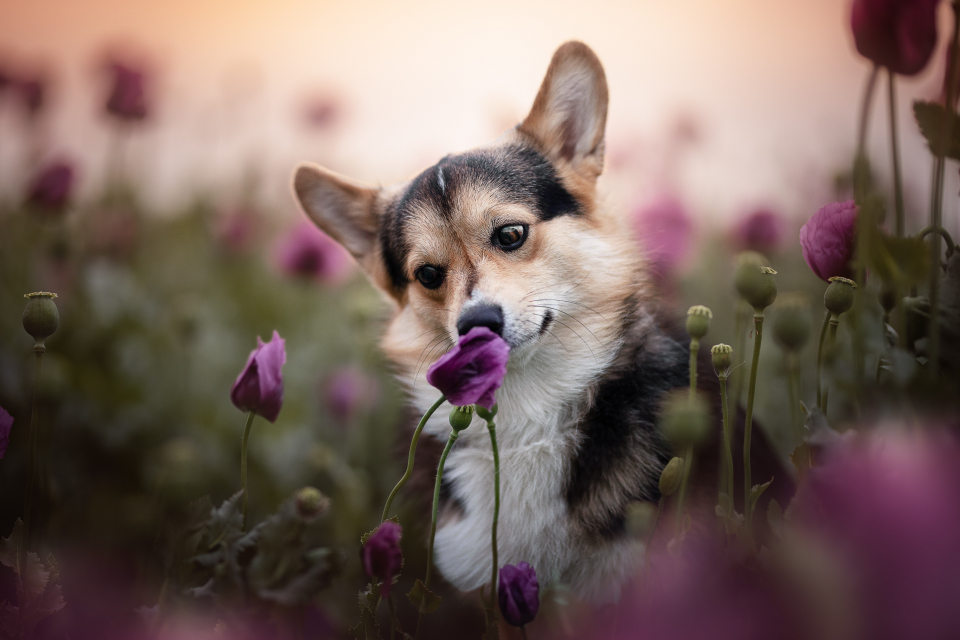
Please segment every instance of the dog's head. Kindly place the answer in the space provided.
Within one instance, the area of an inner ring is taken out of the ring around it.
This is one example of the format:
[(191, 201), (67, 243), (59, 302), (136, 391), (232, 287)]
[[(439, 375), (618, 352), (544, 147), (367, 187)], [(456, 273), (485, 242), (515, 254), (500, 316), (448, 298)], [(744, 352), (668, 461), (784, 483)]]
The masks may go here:
[(615, 325), (625, 301), (641, 289), (634, 248), (618, 221), (603, 214), (597, 203), (596, 182), (602, 170), (608, 94), (604, 71), (595, 54), (581, 42), (567, 42), (556, 51), (528, 117), (493, 145), (446, 157), (411, 180), (390, 188), (371, 188), (316, 165), (302, 164), (295, 173), (294, 190), (307, 215), (354, 256), (370, 279), (396, 303), (398, 311), (383, 344), (394, 361), (412, 369), (420, 361), (431, 362), (473, 326), (486, 326), (501, 335), (513, 347), (512, 363), (523, 354), (556, 352), (568, 358), (581, 351), (595, 358), (615, 339)]

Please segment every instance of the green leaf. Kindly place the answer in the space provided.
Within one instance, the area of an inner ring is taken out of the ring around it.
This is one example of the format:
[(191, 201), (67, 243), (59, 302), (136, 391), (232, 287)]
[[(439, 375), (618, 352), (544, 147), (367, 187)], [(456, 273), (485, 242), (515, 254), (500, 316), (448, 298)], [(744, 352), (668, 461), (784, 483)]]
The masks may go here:
[(724, 525), (726, 535), (736, 535), (744, 521), (744, 517), (736, 512), (732, 500), (724, 491), (719, 494), (719, 503), (715, 509), (716, 514), (720, 517)]
[(749, 498), (750, 502), (750, 512), (754, 514), (757, 501), (765, 490), (769, 487), (773, 480), (771, 477), (771, 480), (761, 485), (754, 485), (751, 489)]
[(866, 241), (866, 264), (884, 281), (904, 289), (925, 281), (929, 272), (930, 262), (930, 255), (928, 247), (922, 240), (913, 237), (901, 238), (889, 236), (872, 225), (864, 225), (869, 229)]
[(372, 608), (367, 607), (361, 611), (361, 621), (357, 626), (350, 629), (351, 635), (358, 640), (382, 640), (379, 626)]
[(937, 156), (945, 155), (953, 159), (960, 159), (960, 119), (957, 114), (951, 112), (950, 133), (949, 145), (943, 145), (943, 138), (947, 121), (946, 110), (943, 105), (937, 103), (922, 101), (914, 101), (914, 114), (922, 134), (926, 140), (932, 153)]
[(781, 507), (777, 500), (771, 498), (767, 511), (767, 521), (771, 530), (777, 538), (783, 540), (783, 512)]
[(440, 606), (441, 599), (426, 588), (422, 581), (418, 579), (413, 587), (407, 596), (411, 603), (420, 611), (424, 613), (430, 613), (436, 610)]

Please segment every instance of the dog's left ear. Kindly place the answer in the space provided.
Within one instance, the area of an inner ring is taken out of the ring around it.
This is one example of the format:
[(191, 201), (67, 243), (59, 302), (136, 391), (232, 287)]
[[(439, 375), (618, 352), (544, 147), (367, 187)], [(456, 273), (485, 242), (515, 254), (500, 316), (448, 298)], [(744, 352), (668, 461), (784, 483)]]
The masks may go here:
[(564, 44), (555, 52), (531, 111), (518, 129), (534, 137), (551, 160), (568, 163), (575, 172), (593, 181), (603, 171), (604, 133), (608, 102), (608, 89), (602, 65), (593, 51), (582, 42), (572, 41)]

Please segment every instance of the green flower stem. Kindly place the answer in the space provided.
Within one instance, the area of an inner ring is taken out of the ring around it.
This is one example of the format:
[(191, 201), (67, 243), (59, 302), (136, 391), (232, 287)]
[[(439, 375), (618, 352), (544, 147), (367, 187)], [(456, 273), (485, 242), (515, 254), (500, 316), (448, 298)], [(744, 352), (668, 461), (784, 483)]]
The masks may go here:
[(721, 398), (723, 429), (726, 478), (726, 493), (732, 501), (734, 488), (734, 472), (731, 443), (732, 439), (732, 426), (730, 418), (727, 394), (727, 383), (728, 375), (719, 375)]
[(746, 411), (743, 454), (744, 474), (744, 492), (745, 498), (744, 505), (745, 525), (748, 536), (752, 536), (751, 524), (752, 520), (752, 511), (750, 507), (751, 477), (751, 462), (750, 458), (753, 411), (755, 396), (757, 374), (762, 336), (762, 327), (764, 318), (763, 311), (758, 311), (754, 314), (755, 334), (755, 339), (748, 391), (748, 397)]
[(243, 530), (246, 530), (248, 503), (247, 476), (247, 461), (248, 441), (251, 428), (256, 412), (250, 411), (248, 415), (242, 439), (241, 454), (241, 474)]
[(790, 406), (790, 415), (795, 437), (795, 447), (801, 445), (803, 441), (802, 426), (800, 419), (799, 401), (800, 387), (799, 362), (799, 354), (793, 351), (788, 351), (785, 355), (787, 363), (788, 379), (788, 390)]
[(697, 358), (700, 344), (698, 338), (692, 336), (690, 344), (689, 369), (689, 374), (690, 396), (691, 400), (696, 396), (697, 382)]
[(528, 640), (528, 638), (527, 633), (525, 629), (525, 625), (521, 625), (520, 628), (521, 635), (523, 639), (524, 640)]
[(433, 414), (446, 400), (445, 396), (441, 395), (433, 405), (429, 408), (420, 421), (413, 435), (409, 451), (407, 467), (405, 473), (388, 496), (382, 515), (381, 522), (387, 519), (391, 505), (399, 491), (406, 483), (412, 475), (414, 464), (417, 445), (422, 431), (428, 420)]
[(690, 472), (693, 462), (693, 448), (689, 445), (683, 457), (683, 472), (682, 479), (679, 491), (679, 495), (677, 507), (676, 526), (677, 535), (680, 535), (682, 523), (682, 515), (686, 491)]
[(388, 602), (389, 610), (391, 618), (390, 633), (390, 639), (393, 640), (395, 639), (395, 631), (398, 623), (395, 611), (395, 607), (394, 600), (392, 594), (388, 598)]
[(31, 419), (29, 435), (29, 451), (27, 477), (24, 502), (23, 554), (25, 554), (29, 544), (31, 531), (32, 497), (35, 480), (37, 461), (37, 449), (39, 425), (39, 384), (41, 376), (42, 362), (45, 346), (38, 341), (33, 348), (36, 354), (35, 367), (35, 376), (32, 403)]
[(819, 337), (816, 368), (817, 400), (817, 407), (823, 410), (822, 399), (822, 393), (821, 374), (823, 349), (831, 313), (828, 310), (825, 314)]
[[(832, 351), (834, 349), (836, 341), (836, 336), (839, 323), (839, 316), (835, 314), (831, 314), (829, 322), (830, 331), (829, 344), (828, 350)], [(823, 396), (822, 411), (825, 417), (826, 416), (828, 404), (829, 386), (823, 390)]]
[(494, 509), (491, 533), (492, 555), (491, 600), (491, 608), (496, 604), (498, 568), (498, 551), (497, 534), (500, 503), (500, 467), (499, 454), (494, 421), (490, 420), (487, 425), (491, 440), (494, 465)]
[[(749, 307), (743, 299), (739, 297), (736, 307), (735, 324), (736, 344), (734, 354), (743, 354), (745, 350), (746, 335), (745, 326), (749, 312)], [(743, 378), (744, 373), (739, 366), (734, 369), (733, 374), (732, 404), (734, 408), (738, 407), (742, 396)]]
[(895, 76), (894, 72), (888, 69), (888, 91), (892, 160), (894, 185), (896, 220), (896, 237), (905, 237), (905, 224), (904, 203), (900, 162), (897, 123)]

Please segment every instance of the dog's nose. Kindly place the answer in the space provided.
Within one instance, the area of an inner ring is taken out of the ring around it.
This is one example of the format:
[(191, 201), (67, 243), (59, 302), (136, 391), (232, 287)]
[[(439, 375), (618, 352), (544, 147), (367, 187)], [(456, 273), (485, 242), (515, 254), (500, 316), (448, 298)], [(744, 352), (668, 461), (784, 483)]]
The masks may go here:
[(471, 329), (475, 327), (482, 326), (486, 327), (498, 335), (502, 335), (504, 323), (503, 313), (500, 306), (484, 304), (475, 306), (462, 313), (457, 323), (457, 330), (459, 335), (463, 336)]

